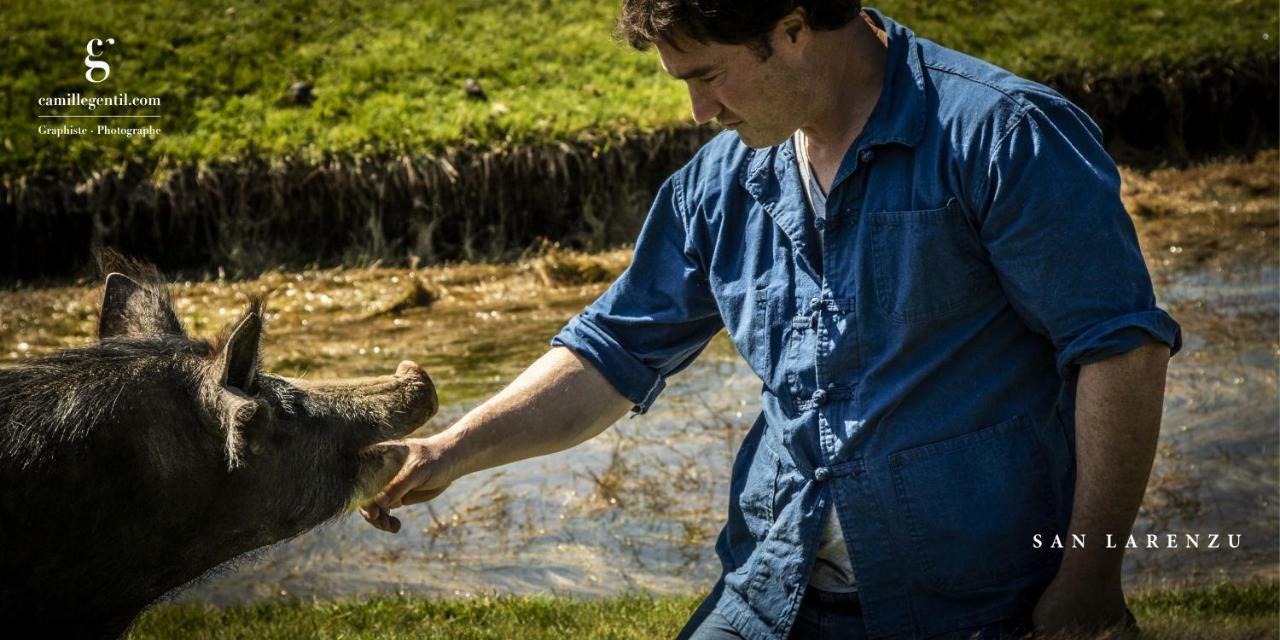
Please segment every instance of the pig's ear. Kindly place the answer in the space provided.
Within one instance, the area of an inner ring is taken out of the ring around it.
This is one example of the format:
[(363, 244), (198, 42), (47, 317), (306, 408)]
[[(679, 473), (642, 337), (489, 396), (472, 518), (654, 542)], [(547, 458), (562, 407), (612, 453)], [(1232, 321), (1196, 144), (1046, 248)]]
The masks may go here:
[(248, 395), (235, 389), (223, 389), (218, 393), (215, 405), (218, 419), (225, 436), (225, 448), (229, 472), (243, 465), (246, 440), (250, 441), (251, 452), (257, 448), (254, 442), (261, 442), (262, 435), (251, 428), (251, 424), (262, 412), (263, 405)]
[(247, 392), (253, 384), (259, 365), (259, 348), (262, 331), (262, 315), (260, 302), (255, 301), (243, 318), (235, 327), (216, 352), (214, 364), (214, 371), (221, 386), (236, 388)]
[(112, 273), (107, 276), (101, 306), (98, 328), (98, 338), (102, 339), (119, 336), (154, 337), (165, 335), (183, 335), (183, 330), (168, 300), (163, 293), (142, 284), (120, 273)]

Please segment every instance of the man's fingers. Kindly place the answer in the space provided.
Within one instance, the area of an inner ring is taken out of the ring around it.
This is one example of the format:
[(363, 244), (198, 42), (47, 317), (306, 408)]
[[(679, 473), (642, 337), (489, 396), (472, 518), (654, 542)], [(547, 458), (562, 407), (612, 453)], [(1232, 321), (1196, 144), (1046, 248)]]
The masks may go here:
[(378, 529), (392, 533), (397, 533), (401, 527), (401, 521), (390, 514), (390, 512), (382, 509), (374, 505), (368, 505), (360, 508), (360, 513), (365, 520)]
[(388, 510), (401, 506), (401, 500), (405, 494), (414, 489), (421, 484), (421, 479), (417, 478), (419, 467), (411, 463), (406, 463), (395, 476), (374, 498), (373, 502), (384, 510)]
[(375, 527), (379, 529), (393, 534), (398, 532), (401, 526), (401, 521), (387, 512), (383, 512), (378, 518)]
[(387, 513), (375, 504), (370, 504), (360, 507), (359, 511), (362, 517), (370, 524), (377, 528), (381, 529), (387, 515)]

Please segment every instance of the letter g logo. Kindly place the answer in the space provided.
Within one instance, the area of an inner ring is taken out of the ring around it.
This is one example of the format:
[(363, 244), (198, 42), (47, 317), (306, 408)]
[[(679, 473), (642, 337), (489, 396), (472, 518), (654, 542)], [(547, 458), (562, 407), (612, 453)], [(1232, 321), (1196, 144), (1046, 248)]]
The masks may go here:
[[(104, 61), (94, 59), (102, 54), (94, 49), (103, 46), (103, 41), (99, 39), (95, 38), (88, 41), (86, 48), (88, 55), (84, 58), (84, 63), (88, 68), (85, 73), (85, 77), (89, 82), (98, 83), (105, 81), (109, 75), (110, 71), (110, 65)], [(101, 78), (97, 79), (93, 78), (93, 72), (99, 69), (102, 73)], [(107, 38), (106, 43), (114, 46), (115, 42), (114, 38)]]

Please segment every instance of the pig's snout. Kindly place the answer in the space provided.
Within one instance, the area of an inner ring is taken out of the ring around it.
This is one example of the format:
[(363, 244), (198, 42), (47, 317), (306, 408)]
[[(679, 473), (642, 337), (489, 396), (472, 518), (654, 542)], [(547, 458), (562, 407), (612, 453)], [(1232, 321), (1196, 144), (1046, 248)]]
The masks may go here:
[(415, 408), (423, 413), (420, 422), (426, 420), (435, 415), (438, 409), (438, 398), (434, 383), (424, 369), (414, 361), (406, 360), (399, 363), (395, 375), (415, 387)]

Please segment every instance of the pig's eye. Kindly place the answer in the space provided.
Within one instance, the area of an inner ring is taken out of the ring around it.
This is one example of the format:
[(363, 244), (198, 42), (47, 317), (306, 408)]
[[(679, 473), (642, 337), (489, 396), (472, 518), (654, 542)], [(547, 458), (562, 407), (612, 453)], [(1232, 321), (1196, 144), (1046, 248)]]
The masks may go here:
[(264, 387), (262, 396), (278, 408), (282, 417), (287, 419), (296, 415), (299, 400), (297, 389), (285, 381), (268, 376), (261, 376)]
[(259, 408), (253, 417), (250, 428), (260, 430), (268, 428), (274, 421), (274, 410), (269, 402), (263, 402), (259, 401)]

